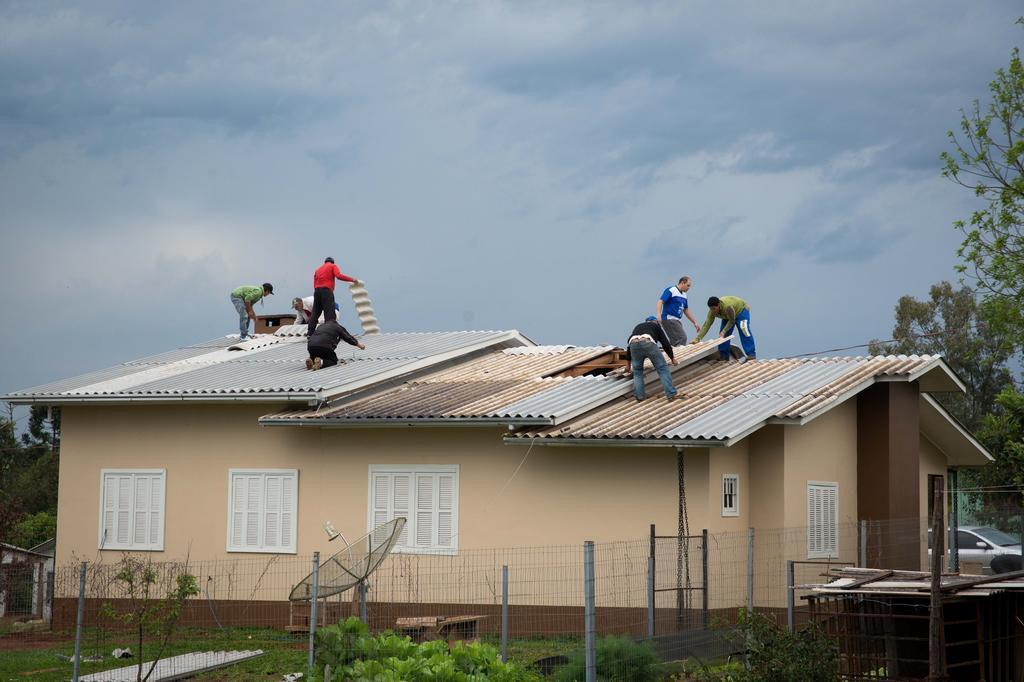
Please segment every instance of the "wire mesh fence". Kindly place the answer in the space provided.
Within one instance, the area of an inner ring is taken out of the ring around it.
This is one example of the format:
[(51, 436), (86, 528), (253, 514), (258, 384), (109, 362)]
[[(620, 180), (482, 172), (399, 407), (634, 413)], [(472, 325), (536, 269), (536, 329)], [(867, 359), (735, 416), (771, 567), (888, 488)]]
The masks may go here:
[(456, 553), (398, 553), (388, 556), (362, 586), (317, 600), (289, 601), (289, 594), (326, 556), (248, 555), (239, 559), (156, 561), (153, 555), (103, 553), (100, 561), (59, 565), (53, 570), (40, 561), (6, 561), (0, 578), (0, 673), (37, 672), (35, 679), (68, 679), (74, 672), (76, 651), (81, 680), (95, 680), (99, 672), (161, 659), (163, 669), (179, 674), (230, 661), (222, 651), (257, 656), (208, 675), (213, 679), (243, 679), (308, 670), (316, 638), (310, 633), (353, 617), (365, 620), (371, 632), (395, 631), (417, 642), (481, 640), (499, 649), (504, 657), (541, 673), (580, 662), (586, 672), (588, 640), (594, 641), (593, 666), (644, 665), (647, 660), (704, 662), (743, 655), (744, 644), (732, 629), (741, 610), (752, 610), (798, 628), (806, 619), (806, 592), (798, 586), (821, 581), (834, 566), (927, 567), (929, 550), (926, 519), (839, 523), (823, 545), (805, 528), (765, 529), (677, 537), (650, 532), (630, 540), (570, 545), (460, 550)]

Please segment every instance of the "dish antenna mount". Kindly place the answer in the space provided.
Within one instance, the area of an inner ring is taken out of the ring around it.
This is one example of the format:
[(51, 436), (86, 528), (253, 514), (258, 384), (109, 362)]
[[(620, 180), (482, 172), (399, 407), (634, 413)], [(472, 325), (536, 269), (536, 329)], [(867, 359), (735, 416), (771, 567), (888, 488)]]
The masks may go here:
[[(378, 526), (369, 533), (353, 543), (347, 545), (320, 564), (318, 571), (318, 584), (317, 595), (318, 599), (340, 594), (358, 585), (365, 585), (367, 579), (383, 561), (397, 542), (407, 520), (403, 517), (399, 517)], [(293, 588), (289, 597), (289, 601), (310, 601), (312, 597), (313, 577), (312, 572)]]

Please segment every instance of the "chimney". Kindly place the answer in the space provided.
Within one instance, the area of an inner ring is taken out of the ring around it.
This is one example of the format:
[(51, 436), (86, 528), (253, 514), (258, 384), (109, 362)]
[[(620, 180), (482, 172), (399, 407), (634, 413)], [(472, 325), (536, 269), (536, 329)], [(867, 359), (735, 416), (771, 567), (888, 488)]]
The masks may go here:
[(282, 313), (280, 314), (273, 314), (257, 315), (254, 327), (254, 333), (259, 334), (274, 334), (283, 326), (295, 324), (296, 315), (292, 313)]

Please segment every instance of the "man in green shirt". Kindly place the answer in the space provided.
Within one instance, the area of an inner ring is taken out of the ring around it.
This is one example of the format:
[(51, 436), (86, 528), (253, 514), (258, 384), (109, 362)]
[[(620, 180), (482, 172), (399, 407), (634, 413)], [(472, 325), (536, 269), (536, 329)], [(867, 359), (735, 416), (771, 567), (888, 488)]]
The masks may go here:
[[(750, 320), (749, 307), (743, 299), (735, 296), (726, 296), (718, 297), (712, 296), (706, 301), (709, 309), (707, 319), (692, 343), (699, 343), (710, 329), (715, 319), (721, 319), (719, 338), (724, 338), (737, 330), (742, 346), (747, 359), (756, 359), (755, 341), (750, 330)], [(721, 360), (728, 360), (731, 356), (731, 340), (719, 346)]]
[(255, 324), (256, 316), (252, 306), (257, 301), (262, 300), (264, 296), (273, 294), (273, 285), (265, 282), (262, 286), (240, 286), (231, 292), (230, 299), (239, 315), (240, 342), (246, 340), (249, 336), (248, 327), (250, 318)]

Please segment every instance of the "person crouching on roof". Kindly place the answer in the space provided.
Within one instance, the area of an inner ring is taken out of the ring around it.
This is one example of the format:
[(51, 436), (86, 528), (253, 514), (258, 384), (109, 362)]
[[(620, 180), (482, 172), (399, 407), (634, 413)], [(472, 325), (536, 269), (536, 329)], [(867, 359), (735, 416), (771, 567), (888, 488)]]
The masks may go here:
[(650, 359), (661, 381), (667, 400), (671, 401), (676, 398), (677, 391), (673, 384), (672, 377), (658, 344), (663, 348), (672, 365), (676, 364), (671, 343), (655, 317), (650, 315), (633, 329), (627, 343), (626, 358), (631, 364), (635, 400), (639, 402), (645, 401), (644, 364), (646, 359)]
[(310, 357), (306, 359), (305, 363), (307, 370), (315, 370), (345, 363), (337, 357), (335, 350), (341, 340), (364, 351), (366, 346), (352, 336), (344, 327), (335, 320), (328, 320), (318, 326), (312, 335), (308, 337), (307, 348)]

